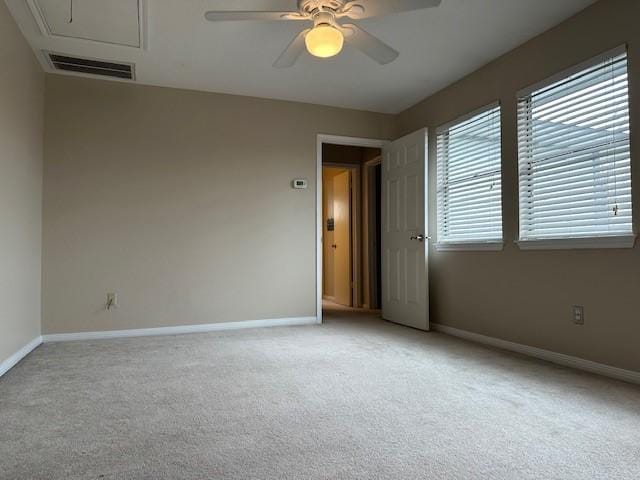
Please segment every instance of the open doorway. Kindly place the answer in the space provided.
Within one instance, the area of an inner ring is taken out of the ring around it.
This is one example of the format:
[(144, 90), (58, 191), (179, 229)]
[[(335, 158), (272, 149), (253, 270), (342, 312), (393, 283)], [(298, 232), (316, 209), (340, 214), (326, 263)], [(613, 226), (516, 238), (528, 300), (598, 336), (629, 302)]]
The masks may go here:
[(322, 297), (325, 307), (334, 306), (377, 310), (381, 308), (381, 217), (381, 148), (353, 145), (342, 145), (328, 142), (322, 144), (322, 190), (321, 194), (322, 210), (322, 256), (321, 275)]

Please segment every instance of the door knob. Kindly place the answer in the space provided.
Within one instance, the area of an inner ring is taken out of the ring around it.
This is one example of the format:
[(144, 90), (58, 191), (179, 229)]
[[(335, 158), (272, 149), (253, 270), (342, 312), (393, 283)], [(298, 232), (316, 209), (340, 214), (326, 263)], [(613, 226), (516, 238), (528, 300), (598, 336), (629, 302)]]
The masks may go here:
[(426, 237), (422, 234), (417, 234), (410, 237), (410, 240), (419, 240), (417, 241), (422, 242), (426, 239), (424, 238), (429, 238), (431, 237)]
[(332, 244), (331, 246), (334, 250), (335, 248), (336, 250), (337, 246), (336, 244)]

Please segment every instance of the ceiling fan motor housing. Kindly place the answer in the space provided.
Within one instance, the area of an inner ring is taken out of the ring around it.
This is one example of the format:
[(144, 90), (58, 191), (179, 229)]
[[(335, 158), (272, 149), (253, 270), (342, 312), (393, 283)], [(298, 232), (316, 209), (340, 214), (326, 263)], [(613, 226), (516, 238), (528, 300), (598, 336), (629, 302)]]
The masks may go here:
[(314, 27), (322, 25), (336, 26), (335, 16), (333, 12), (321, 11), (322, 12), (315, 13), (313, 17)]
[(346, 2), (345, 0), (298, 0), (298, 8), (301, 13), (309, 15), (313, 15), (319, 12), (326, 11), (330, 12), (332, 11), (334, 12), (339, 10), (343, 7)]

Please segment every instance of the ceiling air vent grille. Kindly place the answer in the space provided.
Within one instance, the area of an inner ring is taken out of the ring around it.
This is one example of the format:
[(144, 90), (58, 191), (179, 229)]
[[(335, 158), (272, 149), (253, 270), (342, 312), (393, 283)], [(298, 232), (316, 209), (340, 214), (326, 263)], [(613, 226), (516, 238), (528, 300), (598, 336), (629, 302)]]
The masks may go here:
[(134, 71), (133, 64), (117, 63), (91, 59), (72, 57), (64, 55), (52, 53), (47, 53), (50, 61), (54, 69), (87, 74), (125, 79), (134, 79)]

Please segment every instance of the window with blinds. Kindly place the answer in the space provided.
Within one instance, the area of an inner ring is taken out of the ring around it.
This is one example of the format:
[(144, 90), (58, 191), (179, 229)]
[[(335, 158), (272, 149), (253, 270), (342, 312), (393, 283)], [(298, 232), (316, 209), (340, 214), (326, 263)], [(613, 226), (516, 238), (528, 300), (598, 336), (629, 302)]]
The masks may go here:
[(520, 241), (530, 241), (626, 236), (633, 235), (632, 218), (629, 125), (629, 108), (626, 49), (619, 49), (559, 79), (554, 79), (547, 85), (519, 95), (518, 116), (520, 229)]
[(464, 245), (492, 244), (501, 248), (503, 239), (502, 230), (501, 177), (501, 137), (500, 104), (495, 104), (465, 118), (437, 129), (437, 202), (438, 248), (445, 249), (449, 246), (458, 245), (464, 248)]

